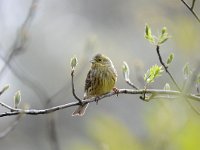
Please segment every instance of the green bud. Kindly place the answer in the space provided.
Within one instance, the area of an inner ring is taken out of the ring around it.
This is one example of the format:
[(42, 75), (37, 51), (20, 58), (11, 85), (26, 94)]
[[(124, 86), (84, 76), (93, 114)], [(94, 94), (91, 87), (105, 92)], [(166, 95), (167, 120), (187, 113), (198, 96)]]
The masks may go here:
[(145, 29), (145, 37), (144, 35), (145, 39), (147, 39), (150, 43), (155, 44), (155, 39), (151, 32), (151, 30), (148, 24), (146, 24)]
[(161, 33), (158, 39), (158, 45), (160, 45), (167, 41), (170, 37), (168, 34), (167, 29), (166, 27), (163, 27), (161, 31)]
[(21, 92), (19, 90), (15, 93), (14, 98), (14, 106), (16, 109), (19, 105), (21, 101)]
[(192, 72), (190, 68), (188, 63), (186, 64), (185, 64), (183, 68), (183, 72), (185, 79), (189, 79), (188, 78)]
[(73, 69), (77, 66), (78, 62), (77, 58), (76, 57), (72, 57), (74, 58), (71, 58), (70, 65), (71, 63), (71, 68)]
[(7, 90), (8, 90), (9, 86), (9, 84), (6, 84), (0, 92), (0, 96), (2, 94)]
[(129, 80), (129, 74), (130, 70), (129, 72), (129, 67), (127, 63), (124, 61), (123, 64), (122, 69), (125, 80)]
[(168, 65), (172, 63), (170, 62), (172, 62), (174, 58), (174, 54), (172, 53), (168, 56), (167, 63)]
[(163, 35), (167, 32), (167, 28), (165, 27), (163, 27), (161, 33)]

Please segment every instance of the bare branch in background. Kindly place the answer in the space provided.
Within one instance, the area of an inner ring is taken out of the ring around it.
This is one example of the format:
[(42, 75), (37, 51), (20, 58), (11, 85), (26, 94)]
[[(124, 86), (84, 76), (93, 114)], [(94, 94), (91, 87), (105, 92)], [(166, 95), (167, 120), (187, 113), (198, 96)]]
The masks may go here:
[(3, 68), (1, 69), (0, 73), (1, 77), (3, 73), (7, 67), (7, 65), (11, 63), (12, 58), (24, 50), (24, 47), (27, 39), (28, 33), (28, 28), (29, 28), (34, 15), (35, 15), (37, 6), (38, 0), (32, 0), (32, 1), (29, 11), (25, 20), (21, 27), (18, 31), (15, 39), (12, 46), (11, 47), (9, 51), (9, 53), (7, 57), (7, 59), (5, 59), (2, 55), (1, 58), (5, 63)]
[(184, 0), (181, 0), (181, 1), (190, 11), (199, 23), (200, 23), (200, 19), (196, 13), (195, 14), (194, 9), (195, 1), (197, 0), (193, 0), (191, 8)]

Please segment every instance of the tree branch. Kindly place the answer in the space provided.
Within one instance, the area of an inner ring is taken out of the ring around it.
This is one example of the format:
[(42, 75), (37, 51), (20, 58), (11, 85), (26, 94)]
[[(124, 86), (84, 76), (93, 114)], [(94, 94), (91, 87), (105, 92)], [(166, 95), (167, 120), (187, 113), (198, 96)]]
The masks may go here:
[(159, 58), (159, 60), (161, 64), (164, 68), (166, 73), (168, 74), (174, 84), (178, 90), (178, 91), (182, 91), (181, 90), (180, 88), (171, 74), (168, 70), (168, 68), (163, 61), (160, 53), (160, 46), (158, 45), (157, 44), (156, 49), (157, 53)]
[(71, 79), (72, 83), (71, 81), (72, 89), (73, 96), (78, 100), (78, 101), (81, 106), (83, 103), (81, 99), (76, 95), (74, 85), (74, 69), (72, 69), (71, 74)]
[(193, 11), (194, 5), (196, 0), (193, 0), (192, 6), (191, 7), (183, 0), (181, 0), (181, 1), (190, 11), (199, 23), (200, 23), (200, 19), (194, 11), (194, 9)]
[[(50, 113), (67, 108), (79, 105), (81, 104), (78, 102), (71, 102), (69, 103), (65, 103), (67, 104), (60, 105), (46, 109), (30, 109), (26, 110), (22, 109), (17, 109), (16, 111), (12, 111), (8, 112), (0, 113), (0, 117), (9, 116), (11, 116), (21, 114), (33, 115), (46, 114)], [(177, 91), (169, 90), (171, 91), (161, 90), (151, 89), (147, 89), (145, 90), (146, 94), (151, 94), (167, 96), (164, 98), (168, 99), (168, 95), (180, 97), (186, 97), (195, 101), (196, 101), (200, 102), (200, 97), (197, 96), (192, 94), (185, 94), (181, 92)], [(118, 95), (121, 94), (142, 94), (144, 93), (144, 89), (137, 90), (129, 89), (119, 89), (119, 91), (118, 93), (114, 92), (111, 92), (107, 94), (100, 96), (98, 100), (101, 100), (107, 97), (109, 97), (118, 94)], [(81, 101), (84, 103), (89, 103), (97, 101), (95, 97), (92, 98), (84, 100)]]
[(193, 11), (194, 7), (196, 0), (193, 0), (192, 3), (191, 9), (192, 9)]

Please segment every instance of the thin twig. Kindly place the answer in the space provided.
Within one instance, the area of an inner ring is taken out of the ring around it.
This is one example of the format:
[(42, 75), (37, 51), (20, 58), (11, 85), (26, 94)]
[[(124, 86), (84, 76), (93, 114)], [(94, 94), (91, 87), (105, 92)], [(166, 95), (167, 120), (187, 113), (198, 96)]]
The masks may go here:
[(192, 3), (191, 10), (193, 10), (195, 5), (196, 0), (193, 0)]
[[(194, 11), (193, 8), (195, 6), (191, 7), (183, 0), (180, 1), (190, 10), (190, 11), (199, 23), (200, 23), (200, 19)], [(193, 0), (193, 5), (195, 2), (195, 0)]]
[(140, 89), (136, 87), (130, 80), (129, 78), (127, 81), (126, 79), (126, 83), (133, 88), (137, 90)]
[(168, 68), (163, 61), (160, 53), (160, 48), (158, 44), (156, 47), (156, 50), (159, 58), (159, 60), (161, 64), (164, 68), (166, 72), (169, 76), (174, 84), (178, 90), (178, 91), (182, 91), (181, 90), (180, 88), (171, 74), (168, 70)]
[(72, 91), (73, 95), (78, 101), (81, 106), (83, 103), (81, 99), (76, 95), (74, 85), (74, 70), (73, 68), (71, 72), (71, 76), (72, 80), (71, 78), (72, 83), (71, 81), (72, 87)]
[[(30, 109), (26, 110), (22, 109), (17, 109), (16, 111), (0, 113), (0, 117), (9, 116), (11, 116), (21, 114), (33, 115), (46, 114), (51, 113), (56, 111), (61, 110), (66, 108), (75, 106), (80, 105), (80, 102), (70, 102), (72, 103), (68, 103), (61, 105), (60, 105), (46, 109)], [(164, 95), (162, 96), (166, 95), (166, 100), (168, 96), (168, 95), (180, 97), (186, 97), (189, 99), (200, 102), (200, 97), (197, 96), (192, 94), (185, 94), (181, 92), (177, 91), (169, 90), (168, 91), (164, 90), (150, 89), (146, 89), (146, 94), (149, 94)], [(119, 90), (118, 93), (114, 92), (114, 91), (104, 95), (100, 96), (98, 100), (101, 100), (107, 97), (109, 97), (118, 94), (142, 94), (144, 93), (144, 89), (137, 90), (129, 89), (117, 89)], [(84, 100), (81, 101), (84, 103), (89, 103), (97, 101), (95, 97), (92, 98)]]
[[(5, 59), (5, 63), (0, 72), (0, 75), (2, 75), (5, 70), (6, 70), (7, 66), (11, 62), (12, 58), (21, 52), (22, 52), (26, 42), (27, 38), (27, 29), (30, 24), (30, 22), (31, 22), (36, 11), (36, 7), (38, 2), (38, 0), (32, 0), (32, 1), (29, 11), (25, 20), (21, 27), (17, 33), (17, 34), (12, 46), (11, 45), (10, 51), (8, 55), (8, 57), (9, 58)], [(2, 56), (1, 56), (2, 58), (4, 57)]]
[(18, 109), (12, 107), (2, 102), (0, 102), (0, 105), (6, 108), (11, 111), (17, 111)]
[[(163, 61), (161, 55), (160, 54), (160, 50), (159, 52), (160, 48), (158, 44), (156, 48), (156, 49), (159, 59), (160, 62), (163, 67), (164, 67), (165, 71), (170, 77), (172, 81), (180, 93), (181, 91), (181, 90), (177, 83), (176, 82), (171, 74), (168, 70), (168, 68)], [(192, 104), (187, 98), (184, 98), (189, 105), (194, 111), (195, 109), (195, 113), (196, 111), (199, 116), (200, 114), (200, 113)]]

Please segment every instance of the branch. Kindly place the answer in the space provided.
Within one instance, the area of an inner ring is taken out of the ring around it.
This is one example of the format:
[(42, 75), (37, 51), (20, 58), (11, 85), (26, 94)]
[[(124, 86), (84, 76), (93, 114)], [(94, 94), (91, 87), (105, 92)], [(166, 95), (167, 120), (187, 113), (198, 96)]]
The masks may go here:
[(196, 0), (193, 0), (192, 3), (191, 9), (192, 9), (193, 11), (194, 7)]
[(130, 80), (131, 79), (127, 80), (126, 79), (126, 83), (133, 88), (137, 90), (138, 90), (140, 89), (136, 87)]
[(181, 1), (190, 11), (199, 23), (200, 23), (200, 19), (194, 11), (194, 9), (193, 11), (194, 5), (196, 0), (193, 0), (192, 6), (191, 7), (183, 0), (181, 0)]
[(72, 83), (71, 81), (72, 87), (72, 91), (73, 95), (78, 101), (81, 106), (83, 103), (81, 99), (76, 95), (74, 85), (74, 69), (72, 69), (71, 74), (71, 79)]
[[(160, 53), (159, 49), (160, 49), (159, 45), (157, 45), (156, 49), (159, 59), (160, 62), (164, 68), (166, 73), (169, 75), (174, 84), (180, 93), (182, 91), (176, 82), (171, 74), (168, 70), (168, 68), (163, 61), (161, 56)], [(191, 102), (186, 98), (188, 97), (184, 98), (189, 105), (192, 109), (193, 110), (199, 115), (200, 115), (200, 113), (197, 109), (196, 107), (195, 109), (195, 105), (194, 107)]]
[[(21, 27), (17, 33), (17, 34), (12, 46), (11, 45), (10, 51), (8, 55), (8, 58), (4, 61), (5, 63), (0, 72), (0, 75), (4, 72), (7, 67), (8, 63), (9, 65), (13, 57), (17, 55), (18, 53), (22, 52), (23, 49), (27, 39), (27, 34), (28, 26), (30, 26), (30, 24), (36, 11), (36, 7), (38, 2), (38, 0), (32, 0), (32, 2), (27, 16)], [(3, 60), (4, 60), (2, 55), (1, 58)]]
[(180, 88), (171, 74), (168, 70), (168, 68), (163, 61), (160, 53), (160, 46), (158, 45), (157, 44), (156, 49), (157, 53), (159, 58), (159, 60), (161, 64), (164, 68), (166, 72), (169, 76), (174, 84), (178, 90), (178, 91), (182, 91), (181, 90)]
[[(22, 109), (16, 109), (16, 111), (15, 111), (0, 113), (0, 117), (17, 115), (20, 114), (35, 115), (52, 113), (53, 112), (71, 107), (76, 106), (81, 104), (78, 102), (71, 102), (69, 103), (65, 103), (67, 104), (60, 105), (46, 109), (38, 109), (40, 110), (34, 109), (30, 109), (26, 110)], [(148, 94), (160, 95), (167, 96), (164, 98), (168, 99), (168, 95), (180, 97), (186, 97), (195, 101), (196, 101), (200, 102), (200, 97), (197, 96), (192, 94), (185, 94), (181, 92), (177, 91), (169, 90), (171, 91), (152, 89), (145, 89), (145, 93)], [(137, 90), (129, 89), (119, 89), (119, 91), (118, 93), (114, 92), (111, 92), (107, 94), (100, 96), (98, 100), (101, 100), (107, 97), (110, 97), (117, 94), (134, 94), (132, 95), (142, 94), (144, 93), (144, 89)], [(82, 100), (83, 103), (88, 103), (95, 102), (96, 100), (96, 98), (94, 96), (93, 98)]]
[(12, 107), (2, 102), (0, 102), (0, 105), (6, 108), (11, 111), (17, 111), (18, 109)]

